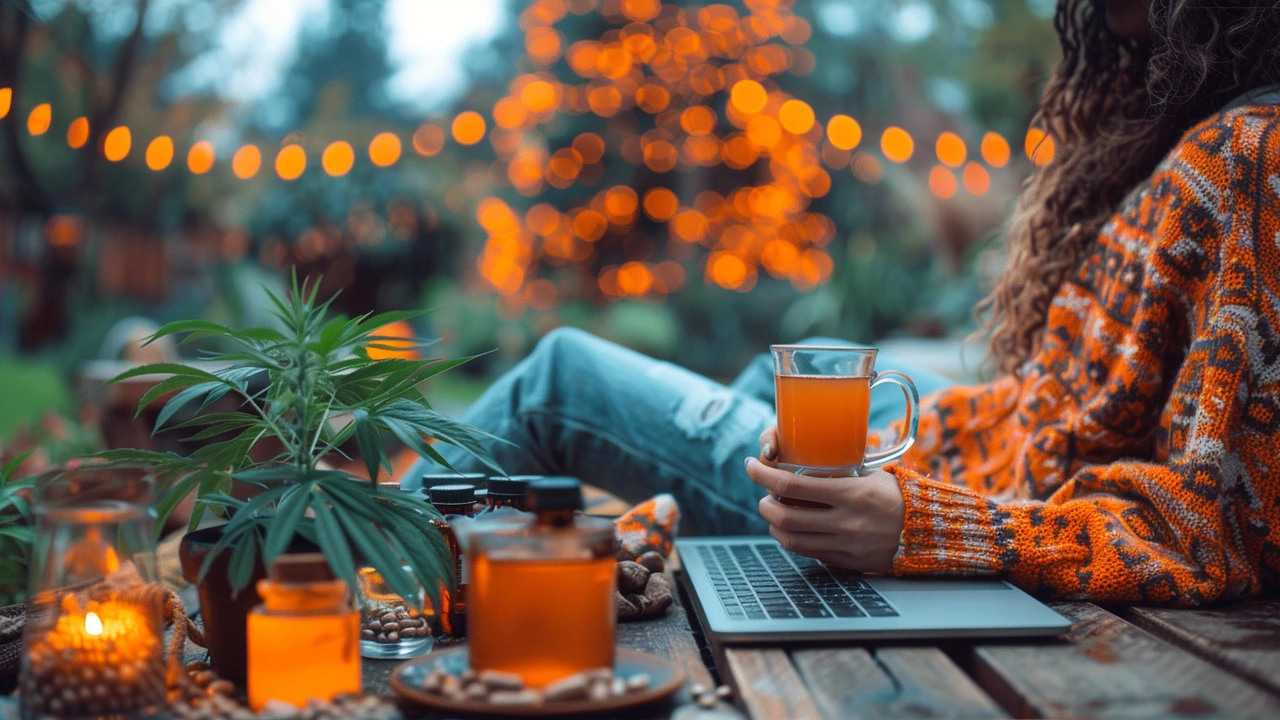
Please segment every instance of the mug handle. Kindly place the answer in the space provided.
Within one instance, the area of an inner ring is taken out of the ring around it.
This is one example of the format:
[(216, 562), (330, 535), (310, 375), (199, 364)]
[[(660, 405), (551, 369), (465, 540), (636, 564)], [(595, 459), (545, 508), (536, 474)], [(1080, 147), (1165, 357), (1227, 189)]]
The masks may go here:
[(872, 372), (870, 387), (871, 389), (883, 383), (895, 384), (901, 388), (906, 398), (907, 412), (904, 424), (905, 431), (902, 438), (888, 449), (875, 453), (867, 453), (861, 469), (865, 471), (883, 466), (902, 457), (915, 441), (917, 435), (919, 418), (919, 394), (910, 377), (898, 371)]

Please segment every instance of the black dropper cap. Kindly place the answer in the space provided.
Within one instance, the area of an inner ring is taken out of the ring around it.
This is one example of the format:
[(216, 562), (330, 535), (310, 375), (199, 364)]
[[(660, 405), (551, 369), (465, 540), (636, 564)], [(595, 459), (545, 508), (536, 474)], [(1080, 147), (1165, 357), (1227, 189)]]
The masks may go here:
[(501, 477), (497, 476), (490, 477), (488, 481), (488, 492), (495, 495), (518, 496), (526, 496), (532, 481), (541, 480), (541, 476), (527, 476), (520, 476)]
[(580, 480), (569, 477), (548, 477), (535, 480), (530, 483), (527, 495), (528, 509), (534, 512), (575, 511), (583, 509), (583, 500)]
[(436, 505), (463, 505), (474, 504), (476, 496), (476, 486), (469, 484), (450, 484), (446, 485), (438, 485), (428, 490), (430, 502)]

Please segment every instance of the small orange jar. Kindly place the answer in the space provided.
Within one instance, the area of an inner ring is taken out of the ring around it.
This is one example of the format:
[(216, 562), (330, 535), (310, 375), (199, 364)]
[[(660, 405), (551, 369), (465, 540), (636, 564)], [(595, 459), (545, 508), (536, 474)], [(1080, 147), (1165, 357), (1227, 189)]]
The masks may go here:
[(358, 693), (361, 689), (361, 662), (359, 644), (360, 618), (351, 601), (348, 584), (335, 578), (323, 554), (283, 554), (273, 566), (269, 578), (258, 582), (257, 589), (264, 602), (249, 613), (247, 627), (248, 700), (252, 709), (260, 711), (269, 700), (279, 700), (301, 708), (311, 698), (327, 700), (344, 693)]

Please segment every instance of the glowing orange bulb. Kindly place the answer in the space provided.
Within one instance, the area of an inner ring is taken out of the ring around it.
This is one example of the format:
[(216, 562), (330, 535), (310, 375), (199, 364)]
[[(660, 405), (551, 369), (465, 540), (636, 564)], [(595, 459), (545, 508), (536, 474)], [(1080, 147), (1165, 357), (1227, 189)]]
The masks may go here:
[(962, 174), (962, 183), (967, 191), (976, 196), (980, 196), (986, 193), (990, 187), (990, 176), (986, 169), (976, 162), (971, 162), (964, 166)]
[(846, 115), (836, 115), (831, 118), (827, 125), (827, 131), (828, 139), (834, 147), (846, 151), (851, 150), (860, 143), (862, 136), (862, 130), (859, 123), (853, 118)]
[(779, 110), (779, 120), (783, 128), (792, 134), (799, 135), (806, 133), (815, 124), (815, 117), (814, 112), (808, 104), (800, 100), (792, 99), (783, 103)]
[(44, 134), (49, 128), (51, 124), (51, 105), (48, 103), (43, 103), (33, 108), (28, 118), (27, 124), (29, 133), (33, 136), (38, 136)]
[(1033, 127), (1027, 130), (1024, 149), (1027, 157), (1037, 166), (1043, 166), (1052, 161), (1055, 154), (1054, 138), (1041, 129)]
[(7, 87), (3, 88), (0, 88), (0, 118), (6, 117), (10, 111), (12, 103), (12, 89)]
[(77, 149), (84, 146), (88, 139), (89, 133), (89, 124), (87, 118), (81, 117), (72, 121), (68, 127), (67, 134), (67, 142), (70, 148)]
[(557, 103), (556, 97), (557, 93), (555, 86), (544, 80), (537, 80), (528, 84), (521, 90), (520, 99), (523, 105), (533, 112), (543, 112), (555, 108)]
[(243, 180), (251, 178), (259, 171), (261, 164), (261, 153), (255, 145), (246, 145), (237, 150), (232, 159), (232, 171), (236, 177)]
[(375, 136), (372, 140), (369, 147), (369, 156), (372, 163), (379, 167), (386, 167), (395, 163), (400, 157), (402, 148), (401, 141), (394, 133), (384, 132)]
[(892, 126), (883, 131), (881, 142), (881, 149), (887, 160), (897, 163), (903, 163), (910, 159), (914, 152), (914, 141), (908, 132), (901, 128)]
[(754, 80), (741, 80), (734, 84), (731, 91), (730, 99), (735, 108), (745, 114), (755, 114), (764, 109), (768, 99), (767, 92), (761, 84)]
[(305, 171), (306, 163), (306, 154), (302, 147), (296, 144), (291, 144), (284, 147), (279, 151), (275, 160), (275, 168), (278, 175), (282, 180), (291, 181), (297, 179)]
[(466, 111), (455, 117), (451, 128), (454, 139), (459, 143), (465, 145), (473, 145), (479, 142), (484, 136), (486, 128), (485, 120), (479, 113), (472, 111)]
[[(107, 159), (117, 164), (129, 154), (129, 147), (133, 147), (133, 137), (126, 126), (111, 129), (102, 142), (102, 154)], [(167, 136), (164, 141), (169, 142), (169, 159), (173, 160), (173, 143)], [(169, 160), (165, 160), (165, 165), (169, 165)]]
[[(174, 157), (174, 148), (172, 140), (167, 136), (158, 136), (149, 143), (145, 152), (145, 160), (148, 167), (154, 171), (159, 171), (168, 167)], [(127, 154), (128, 134), (127, 128), (117, 128), (108, 135), (104, 148), (106, 150), (108, 159), (112, 159), (112, 154), (110, 149), (112, 145), (112, 135), (120, 130), (124, 130), (125, 150)], [(125, 155), (121, 153), (117, 159), (121, 158)]]
[(199, 141), (192, 146), (189, 151), (187, 161), (189, 170), (194, 174), (199, 175), (208, 172), (212, 167), (215, 161), (215, 152), (211, 143), (207, 141)]
[(330, 176), (339, 177), (350, 171), (354, 163), (354, 152), (352, 146), (344, 141), (335, 141), (327, 146), (322, 154), (321, 161), (322, 167)]
[(942, 199), (948, 199), (954, 196), (957, 190), (957, 182), (954, 174), (946, 168), (940, 165), (936, 165), (931, 170), (928, 179), (928, 184), (931, 191), (936, 196)]
[(967, 155), (967, 148), (962, 138), (951, 132), (943, 132), (937, 139), (935, 147), (936, 155), (942, 164), (952, 168), (958, 168), (965, 162)]
[(980, 148), (983, 159), (990, 165), (994, 167), (1003, 167), (1010, 161), (1011, 150), (1008, 142), (1000, 134), (993, 132), (987, 132), (982, 139)]

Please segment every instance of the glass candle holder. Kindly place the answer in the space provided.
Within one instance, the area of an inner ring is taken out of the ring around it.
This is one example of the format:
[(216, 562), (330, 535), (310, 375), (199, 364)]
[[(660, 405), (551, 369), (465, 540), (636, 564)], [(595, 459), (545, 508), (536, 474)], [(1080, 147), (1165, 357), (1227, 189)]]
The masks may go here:
[(20, 685), (24, 718), (152, 717), (166, 702), (165, 663), (163, 637), (165, 591), (155, 583), (157, 577), (154, 545), (153, 480), (141, 470), (94, 467), (83, 467), (47, 473), (36, 481), (34, 511), (36, 522)]

